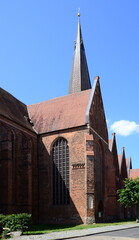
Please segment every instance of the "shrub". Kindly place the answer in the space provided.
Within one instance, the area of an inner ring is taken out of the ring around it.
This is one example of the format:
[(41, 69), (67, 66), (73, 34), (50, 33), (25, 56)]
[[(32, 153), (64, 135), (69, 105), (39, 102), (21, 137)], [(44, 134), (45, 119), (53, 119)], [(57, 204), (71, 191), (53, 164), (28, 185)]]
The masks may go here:
[(19, 230), (23, 232), (23, 231), (27, 230), (31, 222), (31, 215), (26, 213), (22, 213), (20, 214), (4, 215), (0, 215), (0, 222), (4, 223), (3, 224), (3, 227), (8, 228), (10, 228), (10, 231), (15, 231)]
[(3, 225), (0, 221), (0, 235), (2, 233), (3, 229)]
[(2, 224), (4, 220), (6, 216), (7, 215), (0, 214), (0, 221)]

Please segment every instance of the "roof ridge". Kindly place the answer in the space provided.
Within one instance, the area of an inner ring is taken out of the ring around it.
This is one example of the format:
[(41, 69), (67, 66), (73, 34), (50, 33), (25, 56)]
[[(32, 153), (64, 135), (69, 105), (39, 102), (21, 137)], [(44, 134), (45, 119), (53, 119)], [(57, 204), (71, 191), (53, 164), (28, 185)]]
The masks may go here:
[(36, 105), (39, 104), (48, 102), (53, 101), (57, 101), (59, 98), (59, 100), (63, 98), (69, 98), (76, 95), (81, 95), (88, 91), (88, 92), (92, 90), (90, 89), (89, 89), (79, 92), (69, 94), (62, 96), (56, 97), (46, 100), (43, 101), (38, 103), (35, 103), (27, 105), (28, 106)]

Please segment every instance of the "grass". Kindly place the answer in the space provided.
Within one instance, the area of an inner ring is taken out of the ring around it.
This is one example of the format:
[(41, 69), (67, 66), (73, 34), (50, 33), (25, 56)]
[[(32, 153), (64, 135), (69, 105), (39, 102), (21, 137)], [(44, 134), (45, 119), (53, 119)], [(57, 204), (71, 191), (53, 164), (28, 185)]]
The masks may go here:
[(56, 225), (54, 225), (50, 224), (52, 225), (47, 224), (46, 226), (46, 224), (40, 225), (35, 225), (29, 226), (31, 227), (27, 230), (29, 231), (27, 231), (22, 234), (29, 235), (42, 234), (46, 233), (55, 232), (65, 231), (72, 230), (78, 230), (92, 228), (108, 226), (115, 225), (127, 224), (131, 223), (135, 223), (135, 221), (121, 221), (123, 222), (107, 223), (101, 223), (85, 225), (84, 224), (78, 225), (60, 225), (62, 224)]

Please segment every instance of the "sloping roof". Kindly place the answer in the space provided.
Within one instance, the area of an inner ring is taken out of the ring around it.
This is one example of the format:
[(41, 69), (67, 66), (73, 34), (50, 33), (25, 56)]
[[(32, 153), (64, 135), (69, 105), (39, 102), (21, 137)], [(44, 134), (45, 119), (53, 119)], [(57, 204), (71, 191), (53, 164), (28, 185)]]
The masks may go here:
[(108, 142), (109, 149), (111, 152), (112, 148), (112, 139), (109, 139)]
[(28, 109), (30, 116), (31, 120), (33, 121), (34, 125), (36, 131), (41, 134), (59, 130), (66, 129), (83, 125), (87, 124), (86, 123), (86, 112), (89, 101), (89, 100), (91, 93), (91, 89), (88, 90), (68, 95), (65, 96), (56, 98), (36, 104), (30, 105), (29, 104)]
[(130, 169), (130, 178), (135, 179), (137, 177), (139, 177), (139, 169)]
[(21, 125), (33, 131), (34, 131), (31, 125), (28, 120), (29, 120), (28, 114), (27, 107), (24, 103), (21, 102), (9, 93), (3, 89), (1, 87), (0, 90), (0, 115), (7, 118), (7, 119), (12, 120), (12, 121)]

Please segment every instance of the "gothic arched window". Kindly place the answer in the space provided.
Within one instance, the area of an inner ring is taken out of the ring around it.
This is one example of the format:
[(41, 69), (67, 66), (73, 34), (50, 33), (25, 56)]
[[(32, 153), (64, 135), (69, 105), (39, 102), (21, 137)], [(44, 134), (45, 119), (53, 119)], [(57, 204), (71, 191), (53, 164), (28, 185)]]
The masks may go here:
[(70, 203), (69, 190), (69, 149), (67, 140), (63, 138), (58, 138), (56, 142), (53, 144), (52, 151), (53, 170), (53, 204), (56, 205), (66, 205)]

